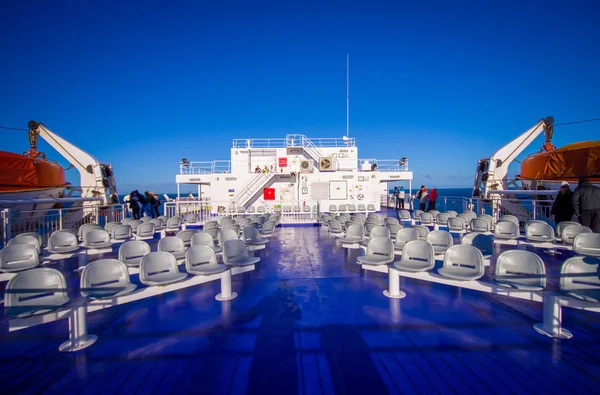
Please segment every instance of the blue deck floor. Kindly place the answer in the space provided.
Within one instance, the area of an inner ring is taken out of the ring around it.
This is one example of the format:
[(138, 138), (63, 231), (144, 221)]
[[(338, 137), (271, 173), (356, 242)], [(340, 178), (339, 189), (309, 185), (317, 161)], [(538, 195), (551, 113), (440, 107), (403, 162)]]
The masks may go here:
[[(356, 262), (357, 251), (345, 251), (319, 227), (278, 227), (256, 271), (234, 277), (233, 287), (240, 297), (224, 304), (213, 299), (219, 291), (218, 281), (89, 314), (89, 332), (99, 336), (98, 343), (78, 353), (58, 353), (58, 345), (67, 338), (67, 320), (8, 333), (6, 319), (2, 318), (0, 332), (0, 376), (3, 393), (112, 393), (281, 394), (490, 393), (600, 393), (600, 314), (563, 309), (563, 323), (575, 336), (569, 340), (555, 340), (536, 334), (531, 325), (542, 320), (540, 304), (403, 278), (400, 286), (409, 295), (403, 300), (390, 300), (381, 293), (387, 286), (387, 275), (361, 271)], [(549, 275), (556, 279), (563, 257), (545, 258)], [(69, 284), (77, 284), (78, 275), (68, 270)], [(61, 267), (65, 270), (78, 264), (67, 260)]]

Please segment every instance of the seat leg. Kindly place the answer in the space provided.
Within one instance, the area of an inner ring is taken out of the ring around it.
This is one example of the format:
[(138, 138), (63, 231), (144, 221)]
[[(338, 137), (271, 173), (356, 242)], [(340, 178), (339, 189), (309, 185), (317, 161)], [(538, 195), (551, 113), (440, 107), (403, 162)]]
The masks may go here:
[(543, 323), (537, 323), (533, 325), (534, 329), (539, 333), (554, 338), (565, 339), (569, 339), (573, 336), (571, 332), (566, 329), (562, 328), (562, 309), (560, 305), (558, 297), (554, 294), (550, 293), (545, 293), (543, 299)]
[(222, 274), (221, 279), (221, 293), (216, 296), (216, 300), (221, 301), (225, 301), (235, 299), (238, 293), (232, 292), (231, 279), (231, 272), (232, 271), (228, 270)]
[(398, 271), (391, 268), (388, 271), (388, 280), (389, 284), (388, 286), (389, 290), (384, 290), (383, 293), (386, 297), (390, 298), (399, 299), (406, 297), (406, 293), (400, 290), (400, 277)]
[(98, 336), (87, 334), (87, 325), (86, 306), (83, 304), (72, 308), (69, 318), (69, 340), (62, 343), (59, 347), (59, 351), (64, 352), (72, 352), (84, 349), (90, 346), (96, 342)]

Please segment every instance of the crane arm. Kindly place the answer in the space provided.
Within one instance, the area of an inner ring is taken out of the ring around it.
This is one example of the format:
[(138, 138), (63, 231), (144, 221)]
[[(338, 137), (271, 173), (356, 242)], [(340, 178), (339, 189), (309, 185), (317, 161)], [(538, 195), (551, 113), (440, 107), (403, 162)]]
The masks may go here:
[(79, 171), (80, 179), (81, 193), (82, 197), (102, 197), (105, 203), (109, 202), (114, 203), (118, 203), (118, 197), (113, 173), (110, 165), (101, 163), (94, 157), (85, 151), (74, 145), (50, 130), (44, 125), (35, 121), (28, 122), (30, 149), (28, 153), (29, 157), (36, 157), (44, 155), (37, 151), (37, 138), (41, 137), (61, 155), (74, 167)]

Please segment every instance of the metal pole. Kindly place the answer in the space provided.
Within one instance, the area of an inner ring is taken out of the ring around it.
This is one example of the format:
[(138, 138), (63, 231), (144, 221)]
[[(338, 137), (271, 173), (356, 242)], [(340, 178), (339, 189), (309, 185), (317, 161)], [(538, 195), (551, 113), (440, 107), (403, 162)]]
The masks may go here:
[(347, 54), (347, 84), (346, 105), (346, 137), (349, 137), (349, 54)]

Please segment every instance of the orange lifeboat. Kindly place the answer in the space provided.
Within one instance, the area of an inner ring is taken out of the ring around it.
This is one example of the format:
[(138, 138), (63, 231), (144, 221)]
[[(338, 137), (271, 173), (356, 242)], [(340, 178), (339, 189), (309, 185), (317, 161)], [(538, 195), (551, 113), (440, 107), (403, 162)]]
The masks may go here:
[(600, 182), (600, 141), (593, 141), (591, 142), (581, 142), (567, 145), (558, 149), (551, 149), (547, 151), (532, 155), (527, 158), (522, 162), (520, 174), (517, 178), (524, 179), (543, 180), (578, 181), (579, 177), (587, 176), (592, 183)]
[(53, 162), (43, 159), (4, 151), (0, 151), (0, 195), (26, 193), (49, 190), (50, 189), (59, 190), (69, 185), (66, 181), (65, 176), (65, 172), (61, 166)]

